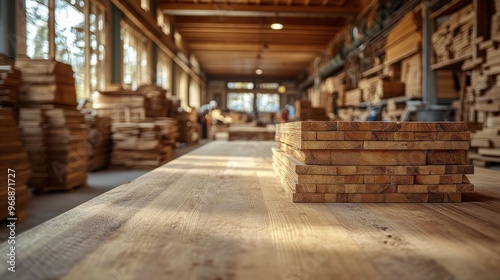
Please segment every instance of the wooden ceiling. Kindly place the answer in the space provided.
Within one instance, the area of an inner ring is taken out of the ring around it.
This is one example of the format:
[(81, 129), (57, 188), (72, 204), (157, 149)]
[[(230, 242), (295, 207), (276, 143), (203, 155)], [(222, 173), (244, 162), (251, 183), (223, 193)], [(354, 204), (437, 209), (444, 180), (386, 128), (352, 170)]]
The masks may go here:
[[(339, 30), (348, 23), (361, 9), (361, 0), (201, 0), (158, 0), (159, 8), (172, 19), (188, 50), (195, 55), (202, 69), (209, 78), (221, 78), (232, 79), (251, 78), (256, 76), (255, 71), (258, 66), (264, 71), (260, 78), (294, 79), (309, 66), (309, 64), (325, 50), (329, 42)], [(281, 30), (271, 30), (270, 25), (277, 18), (285, 27)]]

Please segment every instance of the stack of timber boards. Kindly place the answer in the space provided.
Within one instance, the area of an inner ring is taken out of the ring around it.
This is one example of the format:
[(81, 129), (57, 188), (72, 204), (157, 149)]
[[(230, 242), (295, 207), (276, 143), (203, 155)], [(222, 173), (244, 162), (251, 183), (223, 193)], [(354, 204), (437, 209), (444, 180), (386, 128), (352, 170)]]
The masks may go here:
[(472, 40), (471, 42), (474, 20), (473, 4), (469, 4), (457, 12), (454, 13), (438, 26), (437, 30), (433, 33), (431, 38), (434, 52), (435, 63), (445, 63), (451, 60), (457, 60), (464, 59), (472, 55)]
[(19, 89), (21, 82), (21, 72), (12, 65), (8, 64), (4, 64), (0, 62), (0, 106), (6, 106), (11, 107), (16, 105), (18, 101), (18, 97)]
[(387, 79), (379, 76), (373, 78), (360, 80), (359, 87), (362, 91), (363, 96), (363, 100), (371, 104), (376, 104), (380, 103), (382, 99), (385, 99), (405, 95), (405, 87), (404, 83), (397, 81), (391, 81)]
[(315, 107), (312, 106), (310, 101), (301, 100), (297, 100), (294, 104), (295, 112), (295, 120), (328, 120), (328, 119), (325, 108)]
[(22, 80), (21, 93), (19, 97), (20, 126), (33, 171), (33, 175), (28, 184), (36, 191), (68, 190), (86, 184), (87, 146), (87, 132), (83, 116), (76, 108), (76, 97), (75, 82), (71, 66), (52, 60), (18, 58), (15, 64), (22, 72)]
[[(27, 185), (31, 172), (28, 158), (20, 136), (20, 132), (15, 121), (13, 109), (7, 108), (0, 108), (0, 121), (2, 124), (0, 127), (0, 132), (2, 136), (2, 140), (0, 143), (0, 152), (2, 156), (0, 158), (0, 167), (2, 171), (0, 174), (0, 179), (3, 183), (3, 187), (0, 190), (0, 220), (10, 217), (16, 216), (20, 219), (24, 218), (26, 208), (32, 193), (28, 190)], [(10, 212), (8, 208), (9, 206), (9, 196), (12, 196), (15, 191), (15, 200), (14, 211)]]
[(111, 118), (113, 122), (137, 122), (145, 119), (145, 99), (143, 95), (135, 93), (134, 91), (127, 90), (106, 91), (99, 91), (94, 93), (92, 108), (96, 111), (98, 116)]
[(421, 6), (419, 6), (403, 17), (389, 34), (386, 39), (385, 49), (386, 49), (385, 63), (393, 63), (420, 51), (422, 43), (422, 10)]
[(199, 129), (197, 111), (193, 110), (189, 112), (185, 111), (178, 112), (175, 114), (175, 118), (178, 122), (179, 136), (178, 141), (187, 144), (188, 146), (197, 144), (199, 140), (200, 136)]
[(133, 123), (126, 123), (112, 122), (112, 129), (113, 148), (111, 156), (111, 165), (114, 167), (147, 169), (157, 167), (167, 162), (173, 158), (173, 150), (175, 143), (174, 135), (177, 135), (177, 127), (175, 119), (163, 118), (158, 120), (152, 120)]
[(76, 97), (75, 82), (71, 65), (66, 64), (53, 60), (32, 59), (24, 58), (18, 58), (15, 63), (16, 67), (22, 71), (22, 84), (20, 90), (19, 101), (21, 105), (26, 104), (51, 104), (75, 106), (77, 105)]
[(167, 104), (166, 95), (167, 91), (159, 86), (153, 85), (142, 85), (137, 89), (137, 93), (144, 96), (145, 116), (149, 118), (160, 117), (167, 117)]
[(275, 170), (287, 190), (292, 190), (293, 202), (461, 202), (461, 193), (473, 191), (473, 186), (464, 174), (473, 174), (473, 166), (466, 165), (466, 152), (469, 147), (469, 134), (464, 123), (440, 122), (297, 122), (277, 125), (276, 136), (279, 148), (273, 150), (273, 161)]
[(104, 169), (107, 165), (109, 161), (111, 150), (111, 118), (107, 117), (100, 117), (94, 115), (90, 113), (85, 114), (85, 123), (87, 124), (89, 132), (88, 133), (88, 141), (89, 145), (88, 150), (88, 163), (87, 167), (88, 171), (94, 171)]
[(52, 191), (67, 190), (86, 185), (88, 152), (87, 133), (87, 127), (84, 123), (84, 115), (75, 109), (66, 109), (56, 108), (54, 109), (45, 109), (43, 112), (46, 117), (48, 126), (46, 138), (46, 142), (48, 169), (48, 180), (46, 185), (39, 189), (43, 191)]

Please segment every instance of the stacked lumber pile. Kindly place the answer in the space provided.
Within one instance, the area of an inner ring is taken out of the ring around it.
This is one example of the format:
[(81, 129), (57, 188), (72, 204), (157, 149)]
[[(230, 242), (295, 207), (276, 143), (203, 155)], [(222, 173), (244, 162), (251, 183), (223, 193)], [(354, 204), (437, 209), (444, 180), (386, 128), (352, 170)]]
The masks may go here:
[(437, 70), (436, 73), (436, 81), (437, 87), (436, 92), (438, 98), (455, 99), (459, 98), (460, 93), (458, 89), (457, 81), (455, 79), (453, 71), (449, 70)]
[(155, 168), (167, 162), (173, 158), (173, 151), (175, 143), (175, 135), (177, 135), (177, 127), (175, 119), (163, 118), (158, 120), (146, 120), (139, 122), (112, 122), (112, 130), (113, 150), (111, 154), (111, 164), (113, 167), (141, 169)]
[(378, 76), (368, 79), (364, 79), (360, 80), (359, 84), (359, 88), (362, 90), (363, 100), (371, 104), (377, 104), (381, 102), (381, 100), (385, 99), (404, 95), (405, 85), (404, 83), (397, 81), (391, 81), (385, 78)]
[(406, 96), (412, 98), (422, 98), (422, 58), (421, 53), (417, 53), (401, 61), (401, 80), (405, 85), (404, 91)]
[(294, 105), (295, 111), (295, 120), (328, 120), (328, 115), (327, 117), (326, 109), (322, 107), (314, 107), (312, 106), (310, 101), (301, 100), (297, 100)]
[(88, 127), (88, 160), (87, 171), (94, 171), (104, 169), (108, 164), (111, 152), (111, 118), (107, 117), (101, 117), (94, 115), (88, 112), (85, 116), (85, 122)]
[(147, 118), (164, 117), (168, 116), (168, 107), (166, 95), (167, 91), (159, 86), (153, 85), (143, 85), (138, 88), (136, 92), (144, 97), (145, 115)]
[(470, 135), (464, 123), (436, 122), (297, 122), (277, 125), (276, 137), (278, 148), (273, 150), (273, 161), (274, 167), (286, 189), (291, 191), (294, 202), (460, 202), (464, 192), (473, 192), (473, 186), (464, 174), (473, 174), (473, 167), (465, 164)]
[(420, 5), (417, 8), (403, 17), (388, 35), (386, 39), (385, 49), (386, 49), (385, 63), (390, 64), (405, 58), (420, 51), (422, 43), (422, 9)]
[(471, 3), (450, 16), (439, 24), (436, 31), (432, 35), (431, 39), (434, 52), (434, 59), (435, 63), (445, 63), (451, 60), (460, 60), (472, 56), (472, 42), (471, 40), (473, 32), (474, 13), (472, 3)]
[(200, 128), (199, 128), (197, 112), (196, 110), (189, 111), (191, 112), (185, 111), (178, 112), (175, 114), (175, 118), (178, 124), (179, 136), (178, 141), (185, 144), (189, 145), (193, 145), (197, 144), (200, 138)]
[(349, 107), (349, 108), (338, 109), (338, 118), (343, 121), (363, 121), (367, 119), (369, 114), (368, 110), (363, 110), (356, 108)]
[(145, 98), (142, 94), (138, 94), (133, 91), (120, 89), (109, 91), (99, 91), (94, 93), (92, 107), (96, 112), (99, 117), (107, 117), (111, 118), (113, 122), (137, 122), (145, 119)]
[(13, 63), (5, 64), (9, 61), (3, 60), (4, 62), (0, 61), (0, 105), (5, 106), (12, 107), (16, 105), (18, 101), (19, 89), (21, 82), (21, 72), (13, 66)]
[(404, 110), (405, 110), (406, 104), (402, 103), (397, 103), (392, 99), (387, 100), (387, 105), (382, 113), (382, 118), (383, 120), (394, 121), (398, 121), (400, 120)]
[[(24, 218), (27, 205), (31, 197), (31, 194), (27, 187), (27, 185), (31, 172), (30, 166), (26, 151), (23, 145), (19, 130), (14, 115), (14, 111), (9, 108), (0, 108), (0, 121), (2, 124), (0, 127), (0, 132), (2, 136), (2, 140), (0, 143), (0, 152), (2, 155), (0, 158), (0, 167), (2, 171), (0, 174), (0, 179), (3, 185), (0, 191), (0, 221), (6, 218), (15, 216), (19, 219)], [(11, 196), (15, 195), (15, 204), (12, 212), (8, 210), (9, 204), (9, 191)]]
[(86, 184), (87, 146), (87, 132), (83, 116), (76, 108), (76, 97), (75, 82), (71, 66), (52, 60), (34, 60), (21, 58), (16, 60), (16, 65), (22, 72), (22, 81), (21, 92), (19, 96), (20, 114), (20, 121), (19, 126), (22, 131), (25, 146), (28, 153), (33, 172), (28, 185), (38, 191), (67, 190)]
[(363, 93), (361, 88), (353, 88), (355, 89), (347, 90), (345, 91), (343, 96), (342, 98), (342, 102), (343, 106), (353, 106), (357, 105), (361, 102), (363, 101)]
[(22, 84), (20, 88), (19, 102), (23, 105), (45, 104), (77, 106), (76, 95), (75, 82), (71, 65), (66, 64), (53, 60), (34, 59), (24, 58), (18, 58), (15, 63), (16, 67), (22, 71)]

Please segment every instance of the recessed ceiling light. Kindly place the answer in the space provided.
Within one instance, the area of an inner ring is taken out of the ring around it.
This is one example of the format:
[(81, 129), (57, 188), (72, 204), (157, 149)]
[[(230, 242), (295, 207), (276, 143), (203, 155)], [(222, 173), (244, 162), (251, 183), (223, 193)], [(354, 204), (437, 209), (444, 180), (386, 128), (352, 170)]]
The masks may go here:
[(280, 22), (276, 22), (270, 25), (271, 29), (275, 30), (279, 30), (283, 29), (283, 24), (279, 23)]

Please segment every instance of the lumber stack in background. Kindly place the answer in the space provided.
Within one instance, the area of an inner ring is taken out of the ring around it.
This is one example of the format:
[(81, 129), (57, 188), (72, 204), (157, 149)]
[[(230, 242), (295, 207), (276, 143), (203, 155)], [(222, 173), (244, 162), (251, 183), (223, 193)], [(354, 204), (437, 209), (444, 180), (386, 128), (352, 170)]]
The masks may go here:
[(177, 131), (176, 120), (168, 118), (162, 118), (157, 120), (153, 119), (139, 122), (112, 122), (112, 131), (113, 149), (111, 155), (111, 167), (147, 169), (155, 168), (169, 161), (173, 158), (173, 153)]
[(71, 66), (54, 60), (17, 58), (15, 64), (22, 72), (22, 83), (19, 97), (20, 115), (20, 126), (33, 170), (33, 175), (28, 185), (36, 191), (66, 190), (86, 185), (87, 145), (87, 132), (83, 116), (76, 108), (76, 97), (75, 82)]
[[(0, 127), (0, 132), (2, 136), (2, 140), (0, 143), (0, 152), (2, 155), (0, 158), (0, 167), (2, 171), (0, 174), (0, 179), (3, 183), (3, 187), (0, 190), (0, 221), (10, 217), (16, 217), (21, 220), (25, 217), (25, 213), (28, 203), (31, 198), (31, 193), (28, 189), (27, 186), (31, 173), (30, 165), (26, 150), (23, 145), (20, 132), (15, 119), (13, 109), (0, 107), (0, 121), (2, 124)], [(15, 196), (15, 205), (11, 205), (14, 209), (9, 211), (9, 196)]]
[(379, 76), (368, 79), (362, 79), (359, 83), (359, 87), (362, 91), (362, 100), (363, 100), (371, 104), (378, 104), (384, 99), (392, 98), (393, 97), (404, 96), (405, 92), (404, 93), (405, 87), (404, 83), (397, 81), (392, 81), (386, 78)]
[(164, 89), (156, 85), (143, 85), (138, 88), (136, 92), (144, 97), (145, 117), (149, 118), (162, 117), (168, 117), (168, 105), (166, 95), (167, 91)]
[(434, 63), (445, 63), (451, 60), (455, 60), (464, 59), (472, 55), (472, 42), (471, 40), (473, 32), (474, 16), (473, 7), (471, 3), (442, 21), (438, 26), (436, 31), (431, 35), (432, 44), (434, 52)]
[(101, 91), (94, 92), (93, 98), (92, 109), (94, 109), (99, 117), (109, 117), (114, 122), (135, 122), (144, 120), (146, 116), (145, 109), (145, 97), (142, 95), (130, 90), (118, 89), (117, 90)]
[(293, 202), (461, 202), (461, 193), (474, 191), (472, 186), (465, 175), (473, 173), (473, 166), (466, 165), (466, 152), (469, 148), (470, 135), (464, 123), (438, 122), (409, 122), (405, 123), (393, 122), (297, 122), (278, 125), (276, 133), (277, 148), (273, 152), (273, 164), (285, 187), (292, 192)]
[(0, 106), (9, 107), (17, 107), (18, 100), (19, 90), (21, 83), (21, 71), (14, 67), (14, 61), (7, 58), (2, 57), (0, 60)]
[(173, 116), (177, 121), (179, 134), (178, 141), (185, 144), (189, 146), (197, 144), (200, 138), (200, 128), (198, 123), (198, 119), (197, 110), (192, 110), (188, 112), (184, 110), (177, 113)]
[(106, 168), (109, 162), (111, 151), (112, 146), (111, 133), (111, 118), (107, 117), (100, 117), (89, 112), (85, 114), (85, 122), (88, 127), (88, 163), (87, 167), (88, 171), (95, 171), (100, 170)]
[(387, 37), (385, 46), (386, 52), (384, 63), (389, 64), (399, 61), (413, 54), (420, 52), (422, 44), (422, 9), (420, 5), (402, 18), (390, 32)]

